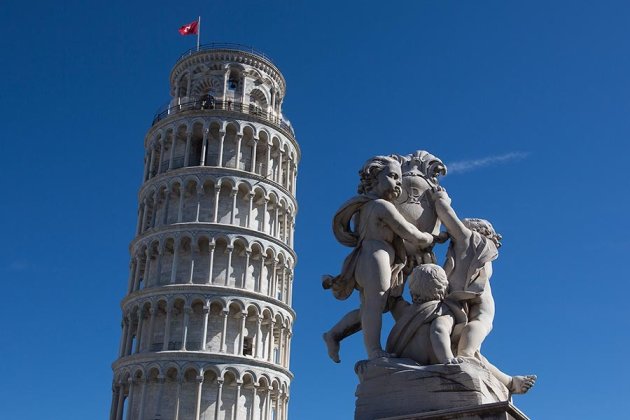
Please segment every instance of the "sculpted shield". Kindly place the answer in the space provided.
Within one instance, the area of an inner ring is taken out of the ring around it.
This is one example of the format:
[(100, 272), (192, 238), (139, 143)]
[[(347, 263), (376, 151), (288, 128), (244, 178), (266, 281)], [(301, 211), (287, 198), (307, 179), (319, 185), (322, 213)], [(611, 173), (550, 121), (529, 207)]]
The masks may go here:
[(440, 159), (425, 151), (417, 151), (412, 154), (404, 156), (396, 155), (402, 167), (402, 193), (396, 201), (396, 205), (400, 212), (409, 222), (413, 224), (421, 231), (438, 235), (440, 226), (434, 206), (430, 198), (430, 192), (438, 183), (437, 176), (446, 174), (446, 168)]

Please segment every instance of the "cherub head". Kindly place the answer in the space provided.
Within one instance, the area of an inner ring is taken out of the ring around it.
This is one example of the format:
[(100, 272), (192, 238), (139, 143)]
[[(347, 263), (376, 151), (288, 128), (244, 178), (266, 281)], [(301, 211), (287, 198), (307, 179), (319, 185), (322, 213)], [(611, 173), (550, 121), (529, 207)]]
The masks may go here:
[(466, 218), (462, 220), (462, 221), (465, 226), (471, 230), (475, 231), (479, 233), (492, 241), (498, 249), (502, 245), (501, 242), (502, 236), (496, 232), (494, 228), (491, 223), (486, 220), (477, 218)]
[(409, 280), (409, 288), (412, 298), (415, 303), (422, 303), (435, 300), (442, 300), (445, 298), (448, 286), (448, 282), (446, 274), (441, 266), (434, 264), (422, 264), (414, 269)]
[(392, 157), (382, 156), (377, 156), (367, 160), (359, 172), (360, 178), (360, 182), (358, 189), (358, 194), (372, 194), (389, 201), (392, 201), (400, 195), (402, 191), (402, 187), (401, 180), (402, 176), (400, 163)]

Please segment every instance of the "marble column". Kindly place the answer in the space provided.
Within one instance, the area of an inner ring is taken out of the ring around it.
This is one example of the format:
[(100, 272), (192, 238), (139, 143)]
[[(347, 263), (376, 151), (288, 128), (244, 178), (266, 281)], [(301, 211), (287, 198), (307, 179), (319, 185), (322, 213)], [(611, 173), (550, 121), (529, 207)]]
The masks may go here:
[(170, 284), (175, 284), (176, 282), (177, 273), (179, 261), (179, 257), (180, 247), (181, 247), (179, 238), (174, 238), (173, 246), (174, 248), (171, 272)]
[(261, 329), (262, 319), (259, 315), (256, 318), (256, 331), (254, 339), (255, 345), (255, 352), (254, 357), (258, 359), (262, 358), (262, 331)]
[(139, 308), (137, 314), (138, 312), (138, 323), (136, 331), (135, 353), (139, 353), (141, 349), (141, 341), (143, 322), (143, 308)]
[(195, 420), (200, 420), (201, 412), (201, 406), (202, 392), (203, 382), (204, 378), (203, 375), (199, 375), (195, 377), (197, 384), (196, 396), (195, 403), (196, 403), (195, 410)]
[(219, 419), (220, 408), (221, 404), (222, 396), (222, 391), (224, 380), (219, 378), (217, 380), (218, 387), (217, 385), (217, 394), (215, 408), (215, 419)]
[(186, 134), (186, 143), (185, 150), (184, 163), (184, 167), (188, 167), (190, 162), (190, 152), (192, 137), (192, 130), (188, 130)]
[(213, 282), (213, 269), (214, 263), (215, 243), (213, 239), (209, 244), (209, 260), (208, 275), (208, 279), (207, 284), (212, 284)]
[(225, 354), (226, 350), (226, 344), (227, 324), (227, 320), (229, 312), (223, 309), (222, 314), (222, 331), (221, 335), (220, 352)]
[(166, 312), (165, 326), (164, 339), (162, 351), (168, 351), (169, 349), (170, 334), (171, 324), (171, 319), (172, 313), (174, 308), (172, 303), (167, 303)]
[(203, 351), (205, 351), (207, 346), (207, 337), (210, 307), (206, 305), (203, 308), (203, 323), (201, 349)]
[(126, 420), (132, 420), (133, 418), (133, 411), (134, 393), (134, 389), (135, 387), (133, 378), (129, 378), (129, 389), (127, 401), (127, 407)]
[(180, 350), (185, 351), (186, 349), (186, 344), (188, 336), (188, 329), (189, 325), (190, 313), (192, 312), (192, 308), (189, 306), (185, 306), (184, 309), (184, 313), (182, 325), (182, 341), (181, 345)]

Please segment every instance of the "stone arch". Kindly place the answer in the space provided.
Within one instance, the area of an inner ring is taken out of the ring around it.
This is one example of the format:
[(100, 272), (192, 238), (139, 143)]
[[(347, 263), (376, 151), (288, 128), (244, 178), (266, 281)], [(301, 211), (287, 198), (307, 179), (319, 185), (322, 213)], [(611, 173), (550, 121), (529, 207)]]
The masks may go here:
[(227, 68), (227, 82), (225, 94), (227, 101), (242, 102), (243, 90), (244, 82), (243, 84), (244, 77), (243, 73), (244, 73), (245, 68), (241, 65), (234, 63), (230, 63)]
[(190, 176), (185, 178), (182, 184), (183, 192), (184, 200), (183, 198), (182, 215), (182, 222), (193, 222), (196, 220), (197, 212), (197, 189), (198, 181), (196, 177)]
[(214, 239), (211, 234), (204, 233), (197, 235), (196, 240), (193, 277), (192, 278), (192, 282), (196, 284), (206, 284), (210, 283), (210, 264), (212, 262), (211, 251), (213, 254), (214, 243)]
[(222, 121), (214, 119), (210, 121), (208, 128), (207, 140), (206, 163), (207, 166), (219, 166), (219, 162), (221, 145), (223, 138)]
[(209, 303), (208, 326), (208, 331), (206, 341), (206, 350), (212, 352), (221, 352), (221, 338), (223, 327), (223, 313), (227, 306), (225, 301), (221, 299), (215, 298)]
[(218, 382), (219, 374), (214, 366), (209, 366), (204, 369), (203, 380), (200, 404), (200, 418), (205, 419), (215, 419), (215, 414), (217, 407), (218, 390), (219, 390)]
[(195, 120), (191, 123), (190, 134), (190, 144), (188, 150), (188, 166), (199, 166), (201, 162), (202, 147), (205, 128), (205, 123), (201, 120)]
[(256, 151), (256, 166), (254, 172), (259, 175), (266, 177), (270, 174), (269, 166), (269, 156), (270, 152), (268, 144), (269, 143), (270, 135), (268, 131), (264, 129), (260, 129), (258, 133), (258, 139)]
[(248, 227), (249, 223), (250, 211), (250, 199), (249, 195), (251, 190), (251, 187), (249, 183), (241, 180), (236, 188), (236, 198), (234, 212), (235, 210), (234, 220), (235, 224), (242, 227)]
[(199, 296), (195, 296), (191, 300), (188, 323), (188, 327), (186, 343), (186, 349), (190, 351), (198, 351), (202, 350), (203, 344), (203, 337), (202, 337), (206, 306), (203, 298)]
[(236, 405), (236, 395), (238, 386), (241, 382), (239, 378), (239, 373), (236, 369), (229, 367), (223, 371), (223, 388), (221, 404), (221, 411), (223, 414), (225, 419), (230, 419), (234, 417), (234, 413), (237, 408)]
[(179, 401), (179, 418), (184, 419), (191, 419), (195, 416), (197, 388), (198, 388), (198, 378), (200, 374), (198, 367), (190, 365), (181, 369), (183, 373), (182, 378), (181, 389)]
[(260, 231), (264, 231), (264, 222), (265, 204), (267, 193), (263, 187), (258, 185), (253, 188), (252, 211), (250, 228)]
[(195, 265), (195, 241), (191, 234), (187, 232), (182, 232), (178, 244), (178, 257), (176, 262), (175, 279), (175, 283), (180, 284), (191, 283), (193, 278)]
[(233, 249), (231, 263), (230, 278), (228, 278), (228, 286), (239, 288), (245, 288), (245, 285), (247, 278), (248, 271), (247, 266), (249, 263), (249, 256), (248, 258), (249, 249), (247, 241), (243, 237), (238, 237), (233, 240)]
[(203, 180), (201, 187), (202, 191), (199, 204), (200, 208), (199, 213), (199, 222), (214, 222), (215, 208), (215, 197), (216, 185), (215, 181), (212, 177), (208, 177)]
[(168, 203), (166, 209), (166, 223), (170, 224), (178, 222), (180, 216), (178, 212), (182, 183), (180, 179), (177, 178), (170, 181), (168, 187)]
[(272, 236), (277, 237), (278, 228), (279, 206), (279, 198), (275, 191), (271, 191), (268, 196), (267, 207), (267, 223), (265, 227), (265, 233), (266, 233)]
[(241, 320), (244, 310), (244, 306), (243, 302), (237, 299), (235, 299), (229, 302), (226, 334), (225, 341), (225, 352), (229, 354), (238, 354), (238, 350), (240, 342)]
[(243, 341), (243, 347), (241, 353), (243, 356), (250, 357), (256, 357), (259, 336), (258, 331), (260, 323), (260, 307), (256, 304), (249, 304), (246, 309), (246, 317)]
[(277, 135), (273, 135), (271, 139), (270, 145), (271, 149), (270, 158), (270, 172), (271, 174), (270, 179), (275, 182), (279, 184), (279, 180), (281, 168), (281, 153), (282, 143), (280, 139)]
[(171, 315), (170, 318), (170, 325), (166, 327), (169, 329), (169, 334), (167, 346), (167, 350), (180, 350), (183, 346), (182, 340), (183, 334), (183, 324), (184, 312), (187, 305), (185, 297), (177, 295), (171, 299), (170, 310)]
[(239, 124), (233, 121), (229, 121), (226, 125), (225, 130), (225, 135), (223, 145), (223, 153), (222, 166), (229, 168), (237, 168), (238, 153), (240, 138), (241, 137), (239, 133), (240, 129)]
[(212, 284), (224, 286), (227, 284), (229, 267), (231, 256), (230, 258), (231, 251), (230, 238), (224, 235), (217, 235), (215, 238), (215, 246), (213, 254)]
[(255, 88), (250, 91), (249, 96), (249, 113), (266, 117), (268, 110), (270, 101), (268, 99), (267, 94), (263, 89), (259, 88)]
[(155, 303), (154, 309), (155, 311), (154, 318), (155, 316), (154, 323), (153, 334), (151, 338), (151, 344), (150, 351), (162, 351), (164, 348), (164, 338), (166, 327), (167, 315), (169, 308), (169, 304), (165, 297), (159, 297)]
[(236, 181), (230, 177), (223, 177), (218, 182), (219, 193), (218, 195), (217, 222), (223, 224), (231, 224), (232, 216), (234, 199), (233, 195), (235, 192)]
[(189, 76), (188, 72), (183, 72), (179, 78), (176, 83), (176, 96), (179, 97), (188, 97), (189, 95), (188, 88)]

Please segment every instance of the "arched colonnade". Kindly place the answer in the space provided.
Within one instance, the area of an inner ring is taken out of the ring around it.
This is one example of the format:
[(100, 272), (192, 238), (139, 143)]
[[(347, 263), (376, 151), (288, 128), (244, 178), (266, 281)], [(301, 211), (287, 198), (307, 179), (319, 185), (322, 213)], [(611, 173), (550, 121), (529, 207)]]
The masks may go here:
[(265, 246), (259, 241), (249, 241), (241, 236), (211, 235), (206, 233), (176, 232), (167, 232), (157, 237), (149, 237), (135, 244), (130, 266), (128, 293), (171, 284), (192, 284), (222, 286), (255, 292), (280, 301), (288, 305), (292, 304), (293, 273), (294, 262), (292, 257), (286, 255), (284, 250), (277, 251), (274, 246)]
[(216, 178), (211, 175), (191, 175), (184, 177), (178, 177), (143, 190), (141, 194), (137, 225), (137, 234), (162, 226), (178, 223), (211, 223), (228, 224), (255, 230), (274, 237), (292, 247), (296, 213), (294, 204), (283, 195), (273, 190), (268, 191), (263, 185), (250, 183), (246, 180), (229, 177)]
[(252, 124), (243, 124), (233, 120), (209, 119), (198, 118), (190, 122), (183, 120), (177, 121), (152, 133), (146, 148), (144, 182), (160, 174), (183, 167), (198, 166), (206, 166), (230, 168), (245, 171), (259, 175), (280, 185), (295, 196), (295, 181), (297, 174), (297, 156), (294, 145), (281, 135), (264, 128), (258, 128)]
[(157, 365), (130, 367), (126, 367), (117, 372), (113, 385), (113, 395), (110, 420), (150, 420), (156, 418), (186, 420), (286, 420), (289, 396), (287, 380), (275, 376), (248, 370), (242, 373), (231, 367), (220, 369), (212, 364), (202, 368), (192, 365), (181, 368), (174, 363), (164, 367)]
[(139, 353), (169, 351), (199, 351), (247, 357), (276, 364), (288, 369), (292, 332), (292, 320), (289, 315), (270, 306), (262, 306), (258, 303), (245, 303), (239, 299), (209, 298), (202, 296), (174, 296), (160, 296), (138, 302), (131, 302), (124, 310), (119, 358)]

